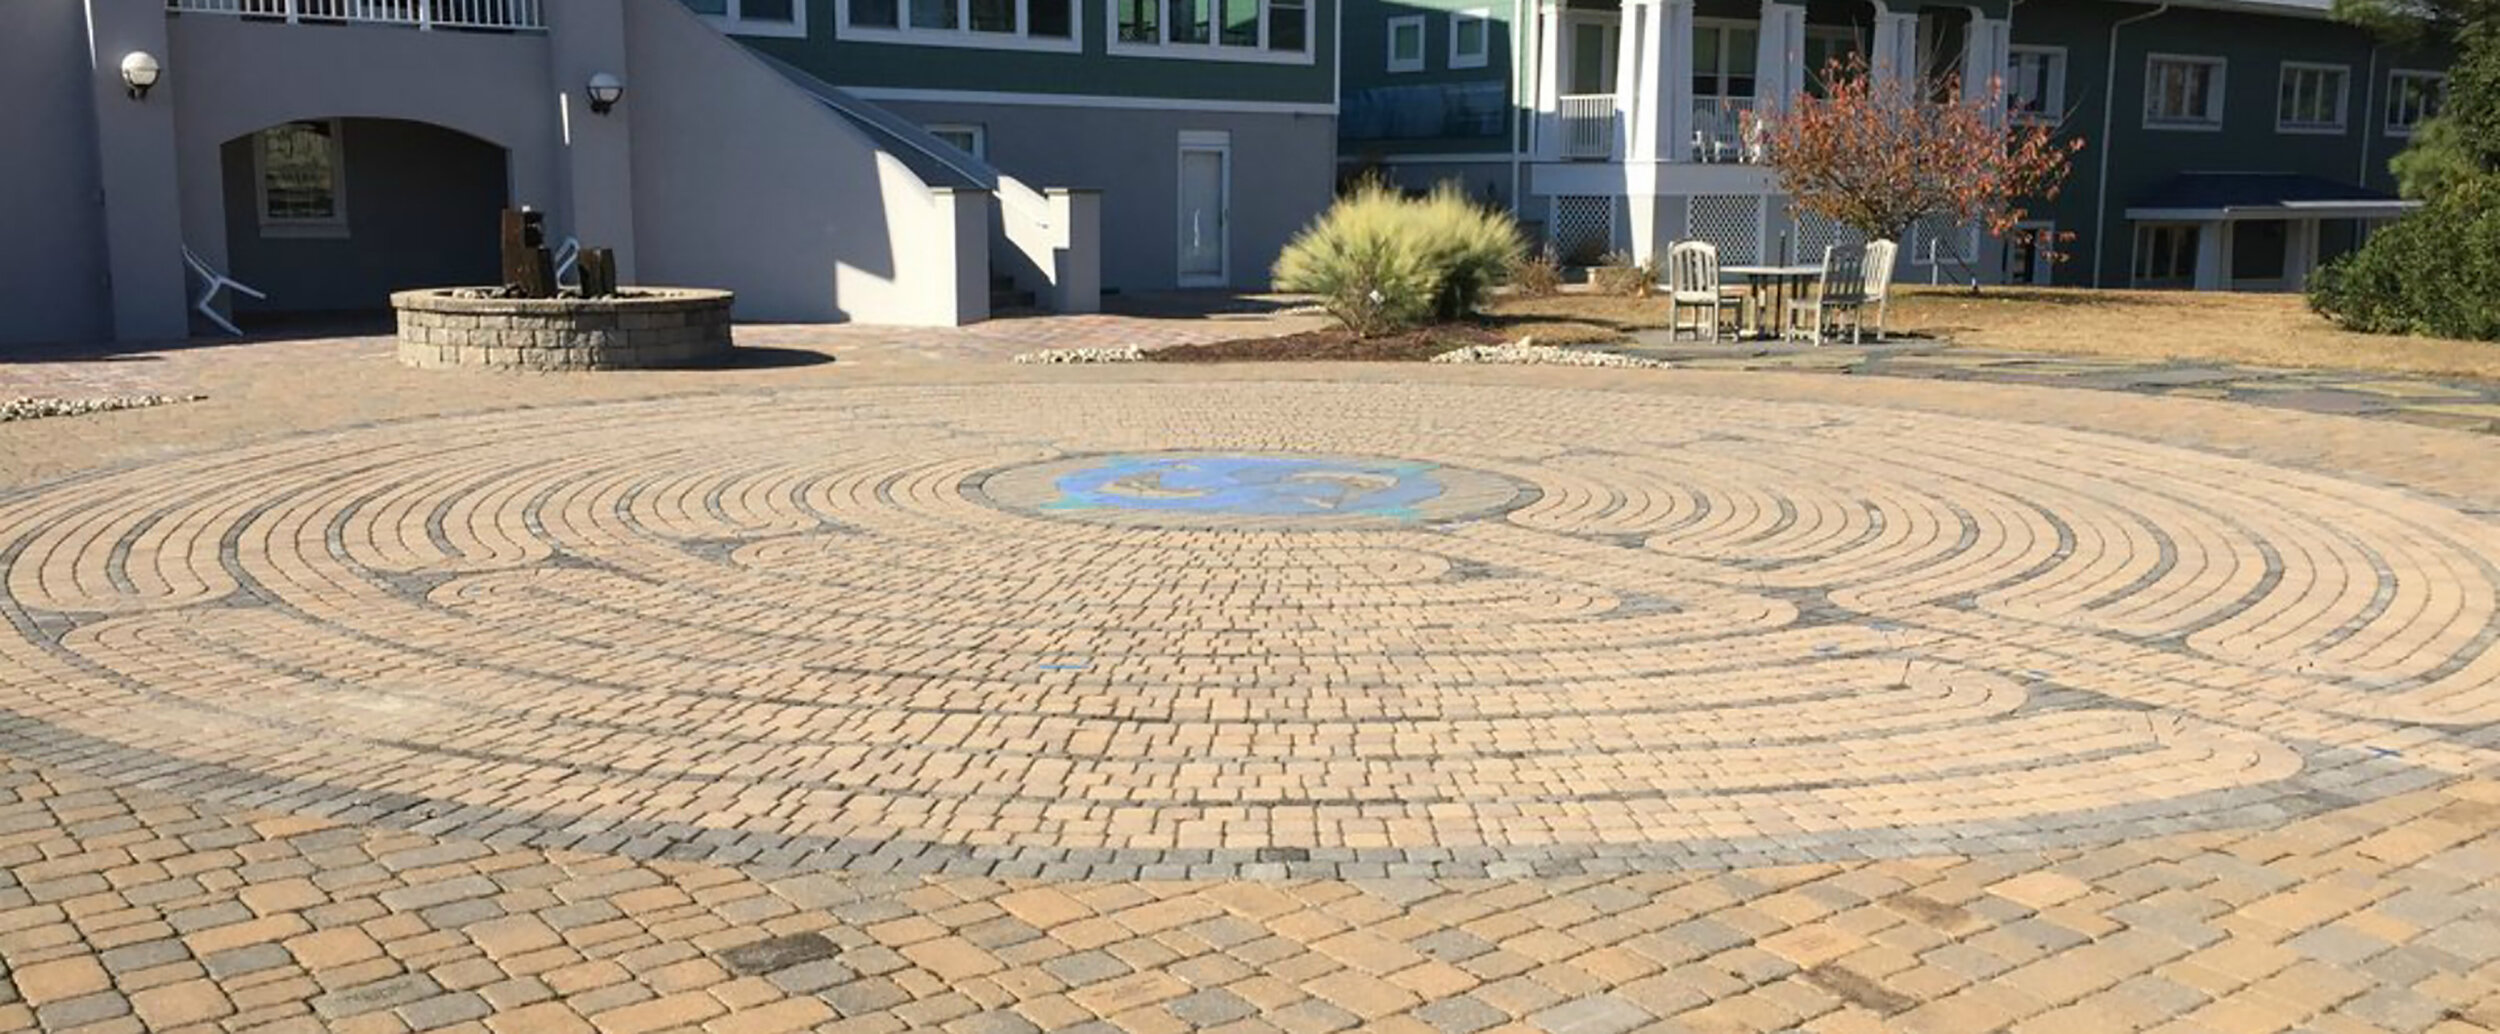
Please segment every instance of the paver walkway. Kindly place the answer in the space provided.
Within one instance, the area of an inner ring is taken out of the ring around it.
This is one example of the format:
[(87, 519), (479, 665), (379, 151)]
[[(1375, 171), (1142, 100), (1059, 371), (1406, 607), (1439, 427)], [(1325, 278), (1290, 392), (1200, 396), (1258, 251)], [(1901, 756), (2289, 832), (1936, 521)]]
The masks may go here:
[(1954, 347), (1935, 341), (1897, 338), (1886, 344), (1808, 346), (1671, 342), (1662, 334), (1642, 334), (1623, 352), (1669, 360), (1692, 369), (1780, 370), (2064, 387), (2246, 403), (2263, 407), (2391, 420), (2467, 431), (2500, 432), (2500, 383), (2338, 370), (2258, 367), (2216, 363), (2148, 362), (2117, 358), (2058, 356)]
[(201, 404), (0, 426), (0, 652), (0, 1030), (857, 1030), (2464, 1031), (2500, 1028), (2500, 475), (2488, 436), (2190, 399), (1756, 372), (1375, 368), (1043, 369), (851, 359), (698, 373), (526, 377), (403, 370), (350, 353), (224, 382)]

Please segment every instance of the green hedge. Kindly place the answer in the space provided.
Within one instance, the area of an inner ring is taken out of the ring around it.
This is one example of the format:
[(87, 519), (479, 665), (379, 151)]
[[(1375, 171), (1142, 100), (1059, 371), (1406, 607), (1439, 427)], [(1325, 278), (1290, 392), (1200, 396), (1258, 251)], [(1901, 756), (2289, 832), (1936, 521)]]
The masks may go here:
[(2452, 71), (2446, 108), (2391, 164), (2409, 197), (2424, 200), (2424, 207), (2371, 236), (2362, 248), (2320, 269), (2310, 282), (2309, 299), (2312, 308), (2350, 330), (2500, 341), (2500, 24), (2470, 24), (2461, 35), (2462, 55)]
[(2313, 308), (2346, 328), (2367, 332), (2433, 335), (2454, 338), (2500, 341), (2500, 178), (2485, 176), (2447, 189), (2424, 208), (2373, 235), (2362, 248), (2324, 267), (2312, 279), (2309, 298)]

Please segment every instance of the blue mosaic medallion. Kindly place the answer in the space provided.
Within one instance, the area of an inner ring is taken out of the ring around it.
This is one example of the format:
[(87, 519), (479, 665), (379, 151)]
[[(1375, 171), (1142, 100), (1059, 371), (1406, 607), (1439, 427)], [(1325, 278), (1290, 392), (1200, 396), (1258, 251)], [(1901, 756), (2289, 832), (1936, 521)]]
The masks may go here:
[(1172, 451), (1073, 455), (987, 472), (966, 482), (967, 494), (1002, 508), (1112, 526), (1172, 528), (1258, 527), (1263, 529), (1381, 527), (1470, 519), (1504, 511), (1535, 497), (1536, 490), (1518, 481), (1472, 468), (1404, 458), (1341, 454)]
[(1209, 455), (1110, 456), (1054, 479), (1059, 497), (1042, 508), (1057, 511), (1117, 510), (1254, 517), (1364, 516), (1402, 520), (1418, 519), (1418, 507), (1443, 495), (1445, 488), (1435, 465), (1420, 462), (1269, 455)]

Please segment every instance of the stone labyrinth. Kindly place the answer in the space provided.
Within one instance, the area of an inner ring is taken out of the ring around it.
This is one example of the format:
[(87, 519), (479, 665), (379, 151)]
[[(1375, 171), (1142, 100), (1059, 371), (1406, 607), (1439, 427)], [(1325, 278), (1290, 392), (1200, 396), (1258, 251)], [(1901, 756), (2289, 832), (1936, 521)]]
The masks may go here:
[(2493, 525), (2419, 496), (2121, 438), (1890, 411), (1611, 393), (1423, 386), (1222, 383), (864, 389), (574, 406), (382, 425), (105, 472), (0, 500), (0, 747), (34, 760), (219, 801), (503, 842), (779, 867), (1095, 875), (1499, 875), (1667, 868), (2102, 842), (2202, 826), (2263, 824), (2443, 780), (2491, 761), (2483, 728), (2500, 717)]

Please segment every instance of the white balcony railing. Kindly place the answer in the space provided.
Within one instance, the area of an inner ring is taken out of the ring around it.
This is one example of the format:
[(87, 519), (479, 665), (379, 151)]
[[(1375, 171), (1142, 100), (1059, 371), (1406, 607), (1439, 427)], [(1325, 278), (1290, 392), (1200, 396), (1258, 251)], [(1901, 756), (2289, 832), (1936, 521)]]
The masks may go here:
[(1748, 125), (1747, 115), (1755, 109), (1755, 99), (1750, 97), (1735, 98), (1695, 97), (1693, 107), (1693, 134), (1692, 161), (1703, 163), (1759, 163), (1763, 158), (1763, 144), (1759, 125)]
[(300, 23), (365, 23), (409, 26), (421, 29), (510, 30), (544, 30), (543, 0), (167, 0), (167, 9), (179, 12), (217, 14)]
[(1560, 156), (1567, 159), (1604, 159), (1613, 157), (1616, 132), (1615, 96), (1611, 94), (1559, 96), (1559, 117), (1561, 132)]

